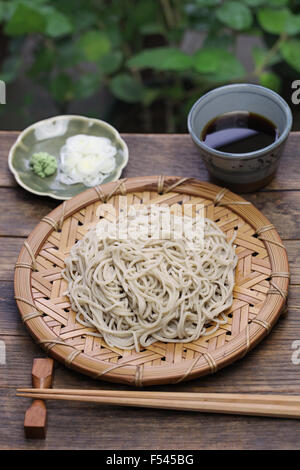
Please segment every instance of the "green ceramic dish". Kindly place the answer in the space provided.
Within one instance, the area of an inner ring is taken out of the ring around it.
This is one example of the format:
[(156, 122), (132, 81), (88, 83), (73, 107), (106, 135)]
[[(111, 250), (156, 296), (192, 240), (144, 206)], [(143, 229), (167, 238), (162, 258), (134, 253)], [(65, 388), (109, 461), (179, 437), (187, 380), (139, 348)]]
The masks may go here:
[(67, 185), (58, 181), (57, 176), (57, 171), (54, 175), (44, 178), (37, 176), (30, 168), (29, 162), (32, 155), (36, 152), (47, 152), (56, 157), (59, 162), (60, 150), (67, 138), (77, 134), (83, 134), (109, 138), (115, 146), (117, 150), (116, 158), (116, 168), (104, 179), (103, 184), (112, 181), (116, 181), (120, 176), (123, 169), (126, 165), (128, 161), (128, 148), (125, 142), (115, 128), (103, 121), (75, 115), (64, 115), (50, 118), (36, 123), (25, 129), (19, 136), (9, 153), (8, 161), (9, 167), (14, 175), (17, 182), (25, 189), (34, 194), (51, 197), (55, 199), (67, 200), (88, 188), (82, 183)]

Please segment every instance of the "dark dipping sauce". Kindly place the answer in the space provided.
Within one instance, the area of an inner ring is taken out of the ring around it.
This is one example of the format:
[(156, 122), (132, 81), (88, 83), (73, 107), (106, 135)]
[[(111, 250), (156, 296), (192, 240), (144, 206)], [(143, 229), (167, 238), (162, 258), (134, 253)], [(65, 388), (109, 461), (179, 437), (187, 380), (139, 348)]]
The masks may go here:
[(235, 154), (253, 152), (271, 145), (278, 137), (278, 130), (272, 122), (263, 116), (253, 113), (245, 111), (234, 111), (219, 116), (208, 123), (202, 131), (201, 140), (209, 147), (223, 152)]

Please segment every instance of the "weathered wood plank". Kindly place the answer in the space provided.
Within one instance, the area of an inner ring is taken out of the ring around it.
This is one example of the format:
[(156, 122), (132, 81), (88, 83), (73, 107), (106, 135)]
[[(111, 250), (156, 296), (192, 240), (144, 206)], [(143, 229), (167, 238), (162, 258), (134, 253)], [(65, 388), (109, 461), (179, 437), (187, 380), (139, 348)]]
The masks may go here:
[(5, 281), (3, 280), (9, 281), (13, 280), (14, 274), (14, 266), (17, 260), (21, 247), (26, 239), (23, 238), (2, 237), (0, 240), (0, 281)]
[(299, 264), (300, 256), (300, 240), (289, 240), (284, 242), (287, 249), (289, 263), (291, 275), (291, 278), (290, 283), (293, 284), (300, 284), (300, 262)]
[[(128, 144), (130, 155), (128, 166), (125, 168), (124, 176), (136, 176), (158, 174), (164, 174), (180, 176), (191, 176), (199, 179), (203, 181), (212, 181), (199, 154), (189, 134), (163, 134), (159, 135), (155, 134), (150, 135), (142, 134), (135, 135), (124, 135), (124, 138)], [(298, 168), (298, 163), (300, 132), (293, 132), (290, 135), (276, 176), (270, 184), (263, 189), (265, 190), (284, 190), (299, 189)]]
[(300, 238), (299, 233), (300, 214), (299, 210), (300, 204), (300, 191), (275, 191), (273, 192), (259, 192), (245, 195), (245, 198), (254, 204), (275, 226), (278, 232), (283, 239), (296, 239)]
[(14, 390), (0, 390), (0, 400), (6, 404), (2, 409), (0, 436), (1, 448), (14, 449), (82, 449), (129, 450), (212, 449), (291, 449), (295, 450), (300, 448), (299, 431), (299, 421), (288, 420), (266, 419), (262, 418), (192, 413), (178, 411), (170, 412), (163, 410), (111, 407), (85, 403), (47, 402), (48, 426), (47, 437), (45, 441), (24, 440), (23, 423), (25, 409), (31, 402), (27, 399), (19, 398), (14, 396)]
[(48, 198), (35, 196), (35, 197), (23, 189), (19, 187), (17, 188), (0, 188), (0, 200), (3, 201), (3, 208), (0, 212), (0, 235), (9, 236), (28, 236), (36, 224), (48, 213), (59, 204), (59, 201)]
[(0, 284), (0, 335), (21, 335), (25, 336), (28, 334), (25, 327), (21, 321), (20, 317), (16, 303), (14, 299), (14, 290), (12, 281), (8, 282), (3, 282), (3, 280)]
[[(123, 136), (128, 145), (130, 156), (128, 165), (123, 175), (128, 177), (135, 176), (142, 176), (156, 174), (169, 174), (181, 176), (191, 176), (208, 182), (209, 177), (201, 158), (189, 135), (187, 134), (124, 134)], [(298, 168), (298, 160), (300, 133), (294, 132), (290, 134), (280, 166), (278, 174), (274, 180), (268, 185), (266, 189), (278, 190), (291, 189), (299, 189), (299, 184), (297, 176)], [(8, 168), (7, 161), (8, 153), (10, 148), (18, 136), (19, 132), (0, 132), (0, 186), (16, 186), (16, 183)]]
[(14, 143), (20, 133), (15, 131), (14, 132), (0, 131), (0, 186), (10, 186), (12, 187), (17, 185), (17, 184), (13, 176), (9, 170), (7, 160), (8, 162), (8, 156), (9, 150)]

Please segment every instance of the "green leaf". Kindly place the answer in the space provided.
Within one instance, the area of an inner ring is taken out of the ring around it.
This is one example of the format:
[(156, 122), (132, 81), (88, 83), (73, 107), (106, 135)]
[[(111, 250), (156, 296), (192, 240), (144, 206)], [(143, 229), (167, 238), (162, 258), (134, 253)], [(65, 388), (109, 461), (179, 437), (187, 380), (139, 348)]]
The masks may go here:
[(286, 9), (278, 10), (273, 10), (270, 8), (263, 8), (258, 11), (258, 21), (262, 28), (266, 31), (272, 34), (280, 34), (285, 31), (285, 27), (288, 16), (288, 12)]
[(300, 32), (300, 15), (294, 15), (289, 9), (285, 8), (278, 9), (268, 8), (263, 8), (258, 11), (258, 20), (262, 28), (269, 33), (274, 34), (279, 34), (286, 33), (290, 35), (296, 34)]
[(216, 11), (216, 15), (219, 20), (227, 26), (233, 29), (238, 30), (245, 30), (249, 28), (252, 24), (252, 14), (250, 10), (247, 6), (240, 3), (236, 1), (227, 1), (222, 4)]
[(15, 11), (17, 6), (16, 4), (11, 2), (9, 4), (3, 1), (1, 2), (3, 6), (2, 9), (3, 19), (7, 22), (9, 21)]
[(69, 18), (64, 14), (56, 10), (51, 8), (52, 11), (48, 11), (46, 18), (47, 22), (46, 29), (46, 34), (52, 37), (58, 37), (69, 34), (73, 31), (73, 26)]
[(247, 6), (251, 7), (254, 7), (261, 6), (267, 2), (267, 0), (243, 0), (243, 4), (244, 2)]
[(6, 6), (4, 2), (2, 1), (0, 1), (0, 22), (4, 19), (5, 19)]
[(143, 100), (144, 86), (133, 77), (128, 74), (123, 73), (116, 76), (112, 79), (110, 85), (110, 89), (114, 96), (126, 102), (131, 103), (139, 102)]
[(297, 35), (299, 32), (300, 34), (300, 15), (298, 15), (290, 14), (286, 25), (286, 31), (288, 35)]
[(209, 7), (213, 6), (220, 5), (221, 1), (222, 0), (196, 0), (195, 3), (197, 6), (202, 7)]
[(289, 2), (289, 0), (267, 0), (267, 2), (270, 6), (277, 7), (281, 7), (287, 5)]
[(252, 49), (252, 54), (254, 62), (256, 67), (259, 67), (265, 64), (269, 66), (274, 65), (279, 62), (280, 62), (281, 58), (280, 54), (279, 53), (273, 54), (269, 57), (268, 58), (269, 51), (258, 46), (254, 46)]
[(180, 50), (176, 48), (166, 47), (158, 47), (160, 48), (147, 49), (137, 54), (128, 60), (127, 63), (128, 66), (136, 69), (151, 68), (158, 70), (165, 71), (180, 71), (185, 70), (190, 68), (192, 63), (192, 57), (186, 54)]
[(97, 92), (100, 86), (100, 79), (99, 75), (92, 73), (88, 74), (88, 73), (80, 76), (76, 81), (73, 88), (74, 92), (74, 97), (80, 99), (87, 98), (91, 96)]
[(19, 2), (25, 3), (32, 7), (41, 5), (46, 3), (50, 1), (48, 0), (12, 0), (12, 2), (19, 3), (21, 3)]
[(78, 46), (82, 53), (85, 59), (92, 62), (96, 62), (100, 60), (101, 57), (108, 53), (111, 47), (111, 44), (107, 36), (104, 32), (93, 30), (91, 30), (82, 35), (78, 42)]
[(42, 14), (40, 10), (44, 3), (48, 2), (50, 0), (0, 0), (0, 2), (3, 6), (4, 12), (4, 19), (8, 22), (16, 11), (18, 6), (21, 4), (37, 12)]
[(281, 50), (282, 55), (288, 64), (300, 73), (300, 40), (296, 39), (291, 39), (282, 43), (280, 47), (280, 52)]
[(194, 54), (194, 60), (193, 67), (198, 73), (209, 75), (215, 81), (220, 81), (241, 78), (245, 73), (244, 67), (233, 54), (223, 49), (217, 48), (202, 48)]
[(61, 102), (68, 101), (74, 98), (73, 85), (73, 83), (70, 77), (66, 74), (65, 73), (61, 73), (53, 78), (51, 81), (50, 86), (50, 92), (52, 96), (57, 102)]
[(106, 75), (109, 75), (116, 72), (120, 67), (122, 63), (123, 59), (123, 56), (121, 51), (113, 51), (103, 56), (98, 63), (99, 65), (100, 72)]
[(12, 16), (6, 25), (4, 30), (6, 34), (11, 35), (20, 35), (32, 33), (42, 33), (45, 29), (46, 23), (45, 19), (42, 14), (38, 12), (38, 10), (26, 5), (25, 3), (18, 3), (16, 8)]
[(265, 50), (258, 46), (254, 46), (252, 49), (252, 55), (254, 62), (255, 66), (258, 67), (262, 66), (262, 65), (265, 61), (267, 53), (266, 50)]
[(279, 92), (281, 87), (281, 80), (279, 76), (272, 72), (265, 72), (260, 75), (259, 80), (260, 85), (261, 85), (274, 91)]

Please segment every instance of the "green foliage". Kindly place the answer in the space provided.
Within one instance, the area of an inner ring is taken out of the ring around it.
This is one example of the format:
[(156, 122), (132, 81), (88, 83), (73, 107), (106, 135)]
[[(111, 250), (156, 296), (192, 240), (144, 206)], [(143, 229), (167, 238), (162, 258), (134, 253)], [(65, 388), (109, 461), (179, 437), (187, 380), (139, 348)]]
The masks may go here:
[(101, 80), (99, 75), (95, 73), (95, 74), (86, 73), (81, 75), (80, 76), (74, 83), (73, 86), (73, 92), (75, 97), (80, 99), (87, 98), (97, 92), (101, 83)]
[(5, 13), (6, 9), (5, 8), (5, 3), (2, 1), (0, 1), (0, 21), (2, 21), (5, 17)]
[(281, 44), (280, 49), (283, 57), (290, 66), (294, 68), (297, 72), (300, 72), (300, 40), (298, 39), (292, 39), (287, 41), (286, 41)]
[(269, 66), (274, 65), (281, 61), (281, 55), (277, 52), (271, 55), (270, 54), (268, 50), (257, 46), (254, 46), (252, 50), (252, 54), (255, 65), (258, 68), (263, 67), (266, 62)]
[(279, 7), (287, 5), (290, 2), (287, 0), (268, 0), (268, 5), (276, 7)]
[(247, 6), (240, 3), (236, 1), (225, 1), (222, 5), (217, 11), (217, 18), (223, 23), (229, 27), (235, 30), (245, 30), (251, 27), (252, 21), (252, 14), (250, 10)]
[(265, 72), (260, 75), (260, 84), (265, 87), (272, 89), (274, 91), (279, 92), (280, 90), (281, 84), (281, 80), (279, 76), (272, 72)]
[(72, 23), (68, 17), (64, 14), (50, 7), (46, 10), (48, 11), (47, 15), (46, 34), (51, 37), (55, 38), (69, 34), (73, 32), (73, 27)]
[(287, 19), (289, 14), (287, 9), (275, 10), (268, 8), (263, 8), (258, 11), (258, 20), (262, 28), (269, 33), (274, 34), (280, 34), (285, 32)]
[[(149, 108), (158, 99), (162, 115), (166, 115), (167, 128), (175, 130), (185, 122), (185, 115), (191, 103), (203, 93), (217, 85), (248, 80), (280, 92), (283, 74), (300, 72), (300, 0), (121, 0), (100, 1), (89, 0), (0, 0), (0, 25), (5, 46), (0, 65), (0, 78), (10, 84), (21, 74), (26, 76), (36, 84), (46, 89), (62, 112), (67, 112), (69, 103), (73, 100), (91, 97), (103, 86), (115, 97), (127, 103), (140, 105), (149, 118)], [(254, 65), (253, 70), (246, 72), (236, 53), (236, 46), (239, 35), (246, 34), (262, 38), (264, 46), (255, 46), (252, 51)], [(202, 32), (203, 40), (186, 48), (186, 32)], [(26, 43), (30, 45), (30, 60), (26, 58), (22, 48)]]
[(221, 0), (196, 0), (195, 3), (197, 6), (202, 7), (207, 7), (216, 6), (221, 4)]
[(266, 2), (266, 0), (243, 0), (243, 3), (250, 7), (256, 7), (264, 5)]
[(25, 3), (18, 3), (11, 17), (7, 23), (5, 27), (5, 33), (9, 35), (23, 35), (29, 33), (41, 33), (45, 30), (46, 26), (46, 21), (43, 15), (36, 9)]
[(123, 55), (121, 51), (117, 50), (118, 51), (113, 51), (106, 54), (101, 57), (98, 63), (100, 72), (105, 75), (110, 75), (118, 71), (122, 64), (123, 59)]
[(144, 87), (137, 79), (130, 75), (125, 73), (121, 73), (123, 74), (116, 75), (112, 80), (110, 84), (110, 88), (112, 93), (118, 98), (125, 101), (125, 102), (132, 103), (138, 102), (143, 100)]
[(245, 72), (243, 66), (233, 54), (225, 50), (216, 48), (202, 48), (194, 54), (194, 67), (197, 72), (207, 75), (213, 81), (223, 81), (241, 78)]
[(136, 69), (151, 68), (156, 70), (167, 71), (180, 71), (185, 70), (190, 68), (192, 64), (192, 58), (177, 48), (165, 47), (159, 47), (152, 49), (147, 49), (132, 57), (126, 62), (128, 66)]
[(83, 34), (80, 38), (78, 42), (78, 49), (83, 55), (84, 59), (91, 62), (96, 62), (102, 58), (106, 54), (109, 52), (111, 45), (109, 39), (105, 33), (101, 31), (92, 30)]
[(300, 33), (300, 15), (296, 15), (291, 12), (288, 8), (275, 9), (271, 8), (263, 8), (258, 11), (258, 20), (262, 28), (267, 32), (273, 34), (281, 34), (285, 33), (288, 35), (294, 35)]

